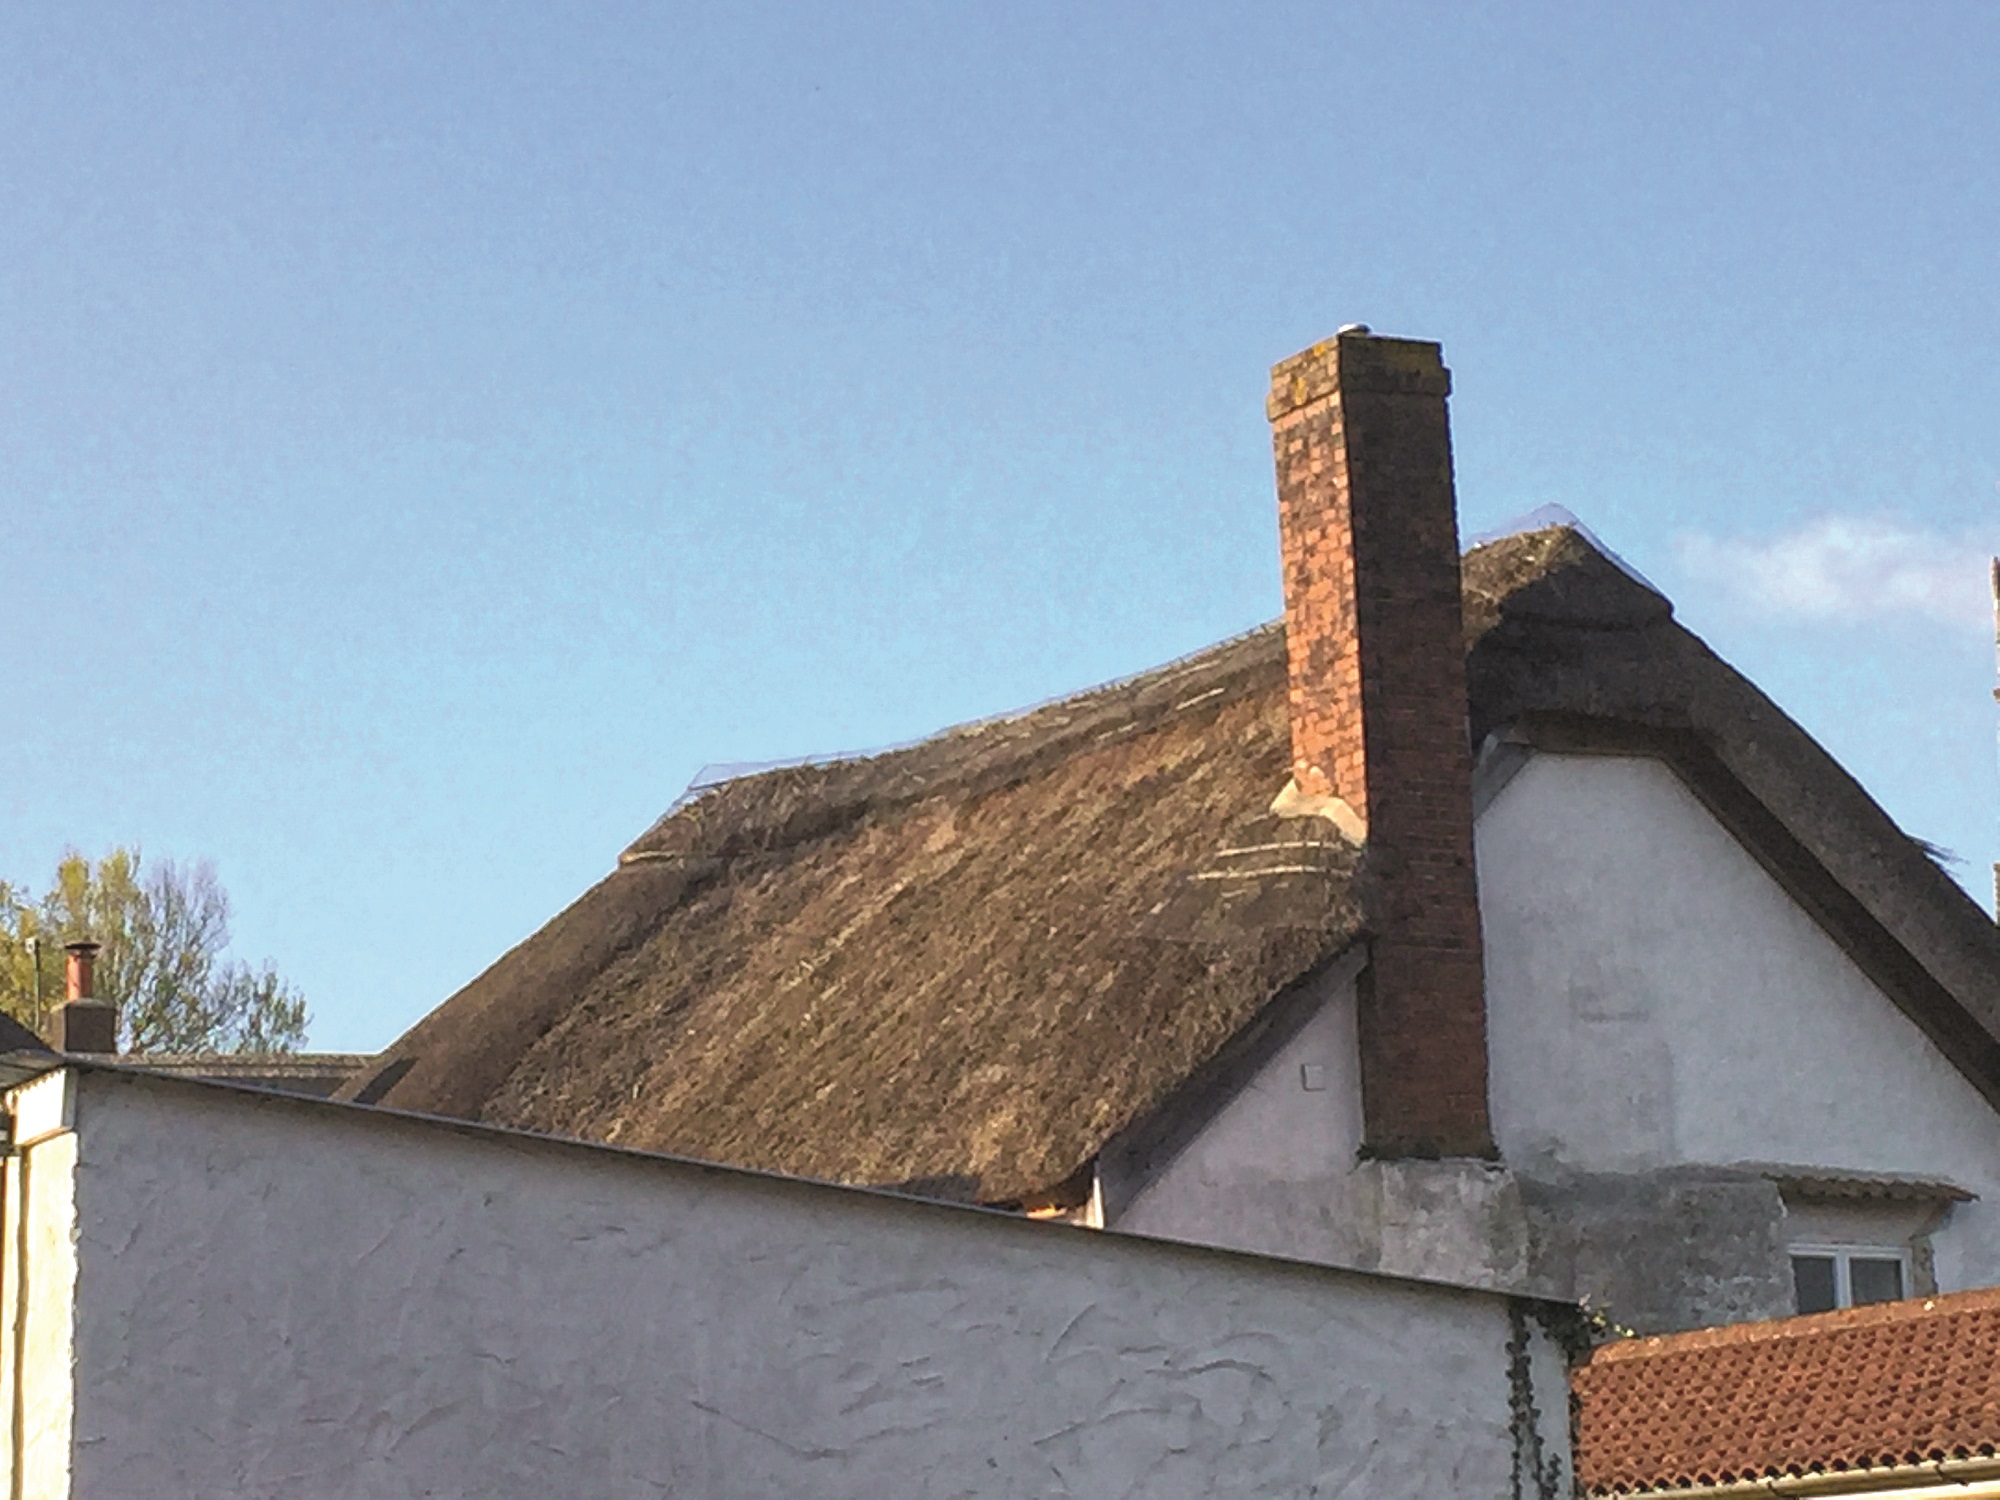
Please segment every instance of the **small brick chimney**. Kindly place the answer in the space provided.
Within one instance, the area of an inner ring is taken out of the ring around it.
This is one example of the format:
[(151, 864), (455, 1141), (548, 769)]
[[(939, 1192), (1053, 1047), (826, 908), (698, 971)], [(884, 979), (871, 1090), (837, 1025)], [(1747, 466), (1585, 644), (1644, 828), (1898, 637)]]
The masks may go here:
[(94, 962), (101, 945), (88, 940), (66, 943), (67, 963), (66, 1000), (58, 1014), (57, 1049), (63, 1052), (85, 1054), (115, 1054), (117, 1047), (117, 1011), (115, 1005), (94, 998)]
[(1471, 764), (1458, 539), (1446, 401), (1450, 380), (1436, 343), (1378, 337), (1356, 326), (1275, 366), (1267, 410), (1273, 426), (1285, 586), (1293, 776), (1272, 807), (1280, 815), (1323, 815), (1364, 846), (1371, 958), (1360, 982), (1360, 1039), (1366, 1152), (1379, 1156), (1491, 1156), (1481, 937), (1472, 848)]

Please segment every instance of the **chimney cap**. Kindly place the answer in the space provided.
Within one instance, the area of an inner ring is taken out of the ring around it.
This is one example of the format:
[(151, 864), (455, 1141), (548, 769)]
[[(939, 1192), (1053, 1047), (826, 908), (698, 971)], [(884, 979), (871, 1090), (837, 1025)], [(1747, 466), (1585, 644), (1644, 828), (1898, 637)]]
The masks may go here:
[(1369, 336), (1372, 332), (1370, 326), (1364, 323), (1357, 322), (1340, 326), (1336, 331), (1336, 336)]
[(1275, 425), (1294, 413), (1333, 397), (1338, 390), (1443, 399), (1450, 391), (1450, 379), (1438, 343), (1365, 333), (1357, 335), (1344, 330), (1273, 366), (1266, 414)]
[(103, 945), (100, 941), (92, 939), (77, 939), (69, 941), (64, 944), (65, 951), (72, 954), (93, 955), (100, 951)]

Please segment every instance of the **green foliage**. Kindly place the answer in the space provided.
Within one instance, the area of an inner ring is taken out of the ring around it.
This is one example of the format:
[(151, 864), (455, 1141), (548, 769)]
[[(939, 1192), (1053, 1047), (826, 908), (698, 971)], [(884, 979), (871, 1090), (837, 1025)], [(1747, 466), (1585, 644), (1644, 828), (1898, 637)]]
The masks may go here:
[(64, 993), (65, 942), (87, 938), (102, 944), (96, 963), (96, 995), (119, 1005), (121, 1050), (144, 1052), (290, 1052), (303, 1043), (308, 1020), (305, 1000), (267, 963), (257, 968), (222, 957), (229, 940), (229, 902), (210, 862), (143, 866), (139, 851), (119, 848), (94, 863), (74, 850), (64, 857), (48, 890), (35, 900), (22, 888), (0, 881), (0, 1009), (45, 1034)]

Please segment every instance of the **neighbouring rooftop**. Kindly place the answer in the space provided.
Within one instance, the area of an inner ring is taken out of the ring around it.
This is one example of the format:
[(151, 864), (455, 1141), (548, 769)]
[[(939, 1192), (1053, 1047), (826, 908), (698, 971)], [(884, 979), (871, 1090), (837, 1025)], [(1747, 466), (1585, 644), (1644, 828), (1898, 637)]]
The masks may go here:
[(1590, 1495), (1627, 1495), (1816, 1475), (1845, 1474), (2000, 1457), (2000, 1289), (1987, 1289), (1772, 1321), (1618, 1342), (1601, 1347), (1572, 1376), (1579, 1418), (1578, 1474)]

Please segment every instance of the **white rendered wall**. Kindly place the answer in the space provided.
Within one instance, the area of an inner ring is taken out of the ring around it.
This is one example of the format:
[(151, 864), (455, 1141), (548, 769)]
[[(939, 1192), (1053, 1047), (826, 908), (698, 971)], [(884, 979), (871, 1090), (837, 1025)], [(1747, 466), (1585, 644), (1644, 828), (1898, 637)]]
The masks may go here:
[[(1500, 1298), (1143, 1241), (634, 1155), (179, 1082), (86, 1070), (76, 1078), (78, 1325), (75, 1496), (693, 1496), (1493, 1496), (1515, 1493), (1509, 1345), (1519, 1308)], [(1553, 1344), (1537, 1331), (1528, 1342), (1546, 1452), (1567, 1459), (1562, 1369)]]
[(1504, 1170), (1478, 1162), (1360, 1162), (1363, 1126), (1354, 977), (1359, 953), (1318, 979), (1311, 1017), (1144, 1187), (1109, 1226), (1119, 1232), (1232, 1248), (1470, 1286), (1519, 1287), (1525, 1276), (1525, 1233), (1510, 1180)]
[(16, 1090), (12, 1102), (14, 1150), (5, 1157), (0, 1236), (0, 1404), (0, 1454), (5, 1454), (5, 1472), (19, 1479), (10, 1494), (27, 1498), (68, 1494), (75, 1389), (73, 1326), (77, 1273), (73, 1228), (76, 1138), (67, 1128), (66, 1093), (59, 1078)]
[[(1312, 1016), (1136, 1197), (1112, 1225), (1122, 1231), (1204, 1243), (1254, 1247), (1268, 1253), (1343, 1265), (1366, 1264), (1366, 1247), (1358, 1242), (1344, 1182), (1352, 1172), (1362, 1137), (1354, 964), (1340, 966), (1318, 983)], [(1306, 1069), (1314, 1069), (1318, 1089), (1308, 1088)]]
[(1946, 1178), (1981, 1196), (1956, 1208), (1935, 1238), (1937, 1276), (1943, 1290), (2000, 1282), (2000, 1115), (1710, 814), (1663, 763), (1650, 759), (1535, 754), (1485, 811), (1476, 829), (1485, 946), (1493, 1120), (1502, 1155), (1522, 1171), (1630, 1172), (1680, 1164), (1785, 1163)]
[[(1339, 966), (1324, 980), (1315, 1017), (1152, 1178), (1111, 1225), (1118, 1230), (1478, 1285), (1526, 1286), (1529, 1231), (1511, 1173), (1558, 1181), (1567, 1173), (1643, 1174), (1678, 1166), (1771, 1163), (1946, 1178), (1980, 1195), (1954, 1208), (1932, 1237), (1937, 1279), (1945, 1290), (2000, 1282), (2000, 1116), (1657, 759), (1534, 754), (1488, 804), (1475, 828), (1486, 957), (1491, 1107), (1506, 1171), (1468, 1163), (1360, 1163), (1361, 1124), (1352, 966)], [(1303, 1089), (1301, 1067), (1320, 1067), (1325, 1091)]]

